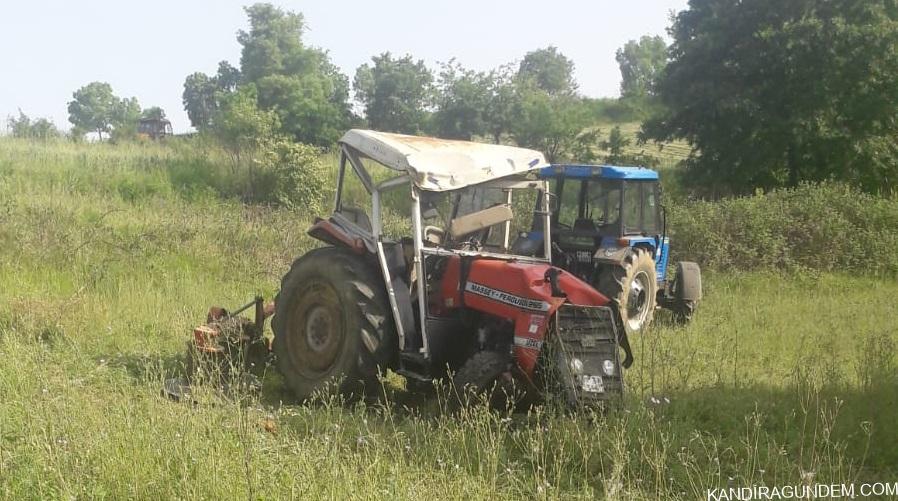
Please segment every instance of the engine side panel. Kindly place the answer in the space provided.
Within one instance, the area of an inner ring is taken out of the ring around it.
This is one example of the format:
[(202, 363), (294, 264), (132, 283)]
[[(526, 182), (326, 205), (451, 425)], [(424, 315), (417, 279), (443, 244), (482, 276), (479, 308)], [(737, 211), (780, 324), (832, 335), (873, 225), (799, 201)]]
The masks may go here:
[(558, 275), (558, 287), (565, 293), (565, 297), (553, 297), (551, 284), (546, 278), (546, 272), (554, 268), (547, 264), (518, 263), (500, 260), (476, 259), (469, 261), (466, 267), (458, 257), (451, 257), (442, 280), (438, 302), (443, 308), (464, 307), (483, 312), (509, 321), (514, 324), (514, 352), (519, 366), (527, 375), (532, 375), (552, 316), (559, 307), (567, 301), (573, 304), (587, 306), (606, 306), (610, 301), (586, 283), (569, 273), (563, 272)]

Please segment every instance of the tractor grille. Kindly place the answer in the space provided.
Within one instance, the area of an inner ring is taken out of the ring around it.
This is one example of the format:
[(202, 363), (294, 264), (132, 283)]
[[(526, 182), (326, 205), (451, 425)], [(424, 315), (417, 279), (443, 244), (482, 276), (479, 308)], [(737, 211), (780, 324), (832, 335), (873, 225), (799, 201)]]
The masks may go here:
[[(557, 358), (559, 365), (559, 372), (567, 389), (569, 403), (574, 404), (606, 400), (619, 397), (623, 391), (623, 385), (614, 315), (610, 307), (564, 305), (556, 312), (556, 331), (560, 341), (561, 355)], [(606, 373), (607, 368), (612, 369), (610, 374)]]

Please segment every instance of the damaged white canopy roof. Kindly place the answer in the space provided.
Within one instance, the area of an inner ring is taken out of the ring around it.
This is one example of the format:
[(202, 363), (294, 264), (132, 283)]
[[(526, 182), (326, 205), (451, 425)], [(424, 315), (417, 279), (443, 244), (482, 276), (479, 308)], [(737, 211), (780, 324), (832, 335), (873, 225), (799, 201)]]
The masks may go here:
[(372, 159), (392, 169), (406, 171), (419, 188), (431, 191), (443, 191), (457, 189), (513, 174), (522, 173), (548, 166), (543, 154), (534, 150), (508, 146), (431, 138), (353, 129), (345, 133), (339, 142), (354, 149), (361, 155)]

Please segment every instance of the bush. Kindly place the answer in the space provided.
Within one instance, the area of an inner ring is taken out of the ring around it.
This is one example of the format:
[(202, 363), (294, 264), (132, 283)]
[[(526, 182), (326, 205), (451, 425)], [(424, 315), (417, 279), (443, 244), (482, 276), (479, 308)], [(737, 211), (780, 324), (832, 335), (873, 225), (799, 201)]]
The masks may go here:
[(61, 137), (61, 133), (50, 119), (42, 118), (32, 119), (19, 110), (19, 117), (8, 117), (7, 122), (7, 127), (12, 137), (19, 138), (37, 140), (49, 140)]
[(252, 179), (253, 191), (260, 200), (293, 209), (302, 209), (311, 214), (318, 214), (322, 211), (330, 186), (330, 176), (322, 158), (322, 151), (317, 147), (280, 138), (262, 142), (256, 160), (255, 179)]
[(711, 269), (750, 270), (765, 268), (799, 270), (848, 270), (878, 274), (898, 274), (898, 198), (885, 198), (866, 194), (843, 184), (826, 183), (817, 185), (806, 184), (794, 189), (781, 189), (748, 197), (730, 198), (717, 201), (695, 201), (673, 204), (669, 209), (669, 227), (672, 234), (672, 247), (676, 259), (694, 260)]

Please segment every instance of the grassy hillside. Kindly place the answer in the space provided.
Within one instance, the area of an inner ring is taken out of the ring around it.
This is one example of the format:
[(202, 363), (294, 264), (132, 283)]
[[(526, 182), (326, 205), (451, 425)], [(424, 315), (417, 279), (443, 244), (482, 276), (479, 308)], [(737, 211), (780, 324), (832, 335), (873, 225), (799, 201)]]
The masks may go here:
[(37, 144), (0, 139), (0, 425), (0, 496), (5, 498), (272, 499), (506, 499), (670, 499), (703, 497), (710, 487), (850, 482), (856, 479), (892, 480), (898, 472), (898, 382), (895, 368), (898, 337), (898, 283), (891, 279), (832, 273), (714, 273), (706, 276), (706, 299), (692, 325), (677, 328), (662, 319), (654, 330), (633, 341), (637, 361), (627, 374), (629, 395), (623, 410), (601, 415), (570, 415), (542, 410), (511, 417), (479, 409), (457, 416), (442, 414), (438, 397), (418, 403), (400, 394), (378, 407), (342, 406), (332, 400), (299, 405), (286, 393), (276, 373), (266, 377), (263, 394), (236, 400), (201, 391), (200, 405), (176, 404), (159, 396), (162, 379), (183, 372), (182, 355), (189, 332), (212, 304), (237, 305), (259, 292), (271, 297), (291, 260), (316, 244), (303, 234), (312, 215), (242, 204), (221, 196), (228, 169), (187, 147)]

